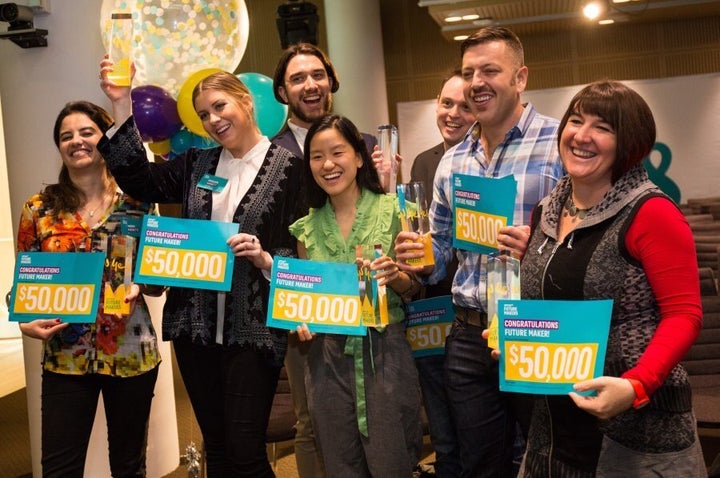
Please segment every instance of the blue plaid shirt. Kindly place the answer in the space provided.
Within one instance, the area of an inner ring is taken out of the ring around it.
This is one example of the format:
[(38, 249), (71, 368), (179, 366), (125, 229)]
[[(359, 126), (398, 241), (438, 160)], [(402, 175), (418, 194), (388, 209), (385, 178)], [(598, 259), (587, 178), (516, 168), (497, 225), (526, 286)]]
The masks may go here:
[[(502, 177), (513, 175), (518, 185), (513, 221), (514, 225), (529, 225), (533, 207), (539, 200), (548, 195), (564, 172), (557, 149), (558, 120), (539, 114), (532, 105), (528, 102), (517, 125), (508, 131), (503, 142), (497, 146), (489, 164), (484, 163), (485, 155), (479, 134), (479, 125), (475, 124), (469, 131), (463, 141), (445, 153), (438, 167), (434, 182), (433, 200), (429, 213), (435, 258), (435, 267), (433, 273), (425, 279), (427, 283), (435, 283), (446, 275), (446, 266), (452, 259), (453, 217), (452, 174), (460, 174), (490, 177)], [(452, 288), (453, 301), (458, 306), (486, 311), (486, 278), (485, 257), (481, 254), (458, 249), (459, 266), (454, 278)]]

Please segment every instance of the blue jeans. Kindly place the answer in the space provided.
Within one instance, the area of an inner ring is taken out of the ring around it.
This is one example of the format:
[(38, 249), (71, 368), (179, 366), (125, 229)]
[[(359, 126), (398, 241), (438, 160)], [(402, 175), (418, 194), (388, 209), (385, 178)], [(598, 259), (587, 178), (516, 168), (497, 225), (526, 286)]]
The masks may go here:
[(460, 478), (493, 477), (513, 477), (513, 445), (516, 427), (509, 396), (499, 391), (497, 361), (492, 358), (486, 341), (481, 336), (482, 328), (456, 320), (446, 342), (445, 368), (447, 392), (456, 427), (462, 467)]
[(420, 383), (424, 406), (428, 418), (431, 441), (435, 451), (435, 460), (434, 467), (437, 478), (454, 478), (460, 476), (460, 458), (454, 423), (452, 418), (444, 380), (444, 373), (445, 355), (434, 355), (415, 359), (416, 366), (418, 370)]

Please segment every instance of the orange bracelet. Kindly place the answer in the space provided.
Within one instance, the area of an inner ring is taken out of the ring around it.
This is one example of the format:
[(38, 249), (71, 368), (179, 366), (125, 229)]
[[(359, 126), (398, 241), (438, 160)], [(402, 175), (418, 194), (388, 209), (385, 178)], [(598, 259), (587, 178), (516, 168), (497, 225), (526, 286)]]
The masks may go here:
[(628, 378), (625, 379), (629, 381), (633, 388), (635, 393), (635, 399), (632, 404), (632, 408), (639, 409), (647, 405), (650, 401), (650, 400), (645, 391), (643, 384), (639, 380)]

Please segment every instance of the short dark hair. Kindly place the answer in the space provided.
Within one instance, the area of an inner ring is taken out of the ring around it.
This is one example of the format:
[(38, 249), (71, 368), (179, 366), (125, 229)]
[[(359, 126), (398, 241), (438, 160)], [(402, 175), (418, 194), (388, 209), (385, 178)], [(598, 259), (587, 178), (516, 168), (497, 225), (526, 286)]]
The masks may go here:
[(524, 66), (524, 51), (522, 43), (516, 34), (512, 31), (504, 27), (498, 26), (489, 26), (480, 29), (469, 36), (467, 39), (463, 40), (460, 46), (462, 58), (467, 49), (476, 45), (497, 41), (504, 42), (511, 50), (516, 61), (518, 67)]
[(322, 63), (325, 69), (327, 75), (331, 80), (331, 92), (334, 93), (339, 89), (339, 82), (337, 75), (333, 66), (326, 54), (318, 47), (309, 43), (298, 43), (287, 48), (283, 53), (276, 67), (273, 78), (273, 90), (276, 100), (282, 104), (288, 104), (281, 96), (279, 92), (279, 88), (284, 85), (284, 79), (288, 65), (292, 58), (299, 55), (308, 55), (317, 57)]
[(656, 127), (653, 115), (647, 103), (637, 92), (620, 82), (611, 80), (602, 80), (591, 83), (578, 92), (571, 101), (560, 123), (558, 138), (558, 146), (563, 131), (571, 114), (582, 113), (595, 115), (601, 118), (612, 127), (616, 135), (616, 158), (612, 168), (612, 182), (614, 183), (622, 176), (645, 158), (653, 148), (656, 137)]
[(309, 129), (304, 144), (304, 155), (306, 187), (308, 198), (308, 206), (315, 208), (321, 208), (327, 201), (328, 195), (314, 180), (310, 166), (310, 145), (313, 138), (318, 133), (331, 128), (336, 129), (350, 145), (356, 153), (360, 155), (362, 160), (362, 166), (357, 170), (356, 181), (359, 187), (380, 194), (384, 193), (379, 177), (363, 138), (356, 126), (348, 118), (335, 114), (320, 117)]

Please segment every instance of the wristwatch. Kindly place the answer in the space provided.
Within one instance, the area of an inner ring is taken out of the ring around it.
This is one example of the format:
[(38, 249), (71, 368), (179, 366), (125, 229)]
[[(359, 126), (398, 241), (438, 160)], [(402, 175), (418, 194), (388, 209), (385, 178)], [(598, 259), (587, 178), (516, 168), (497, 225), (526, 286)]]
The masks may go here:
[(633, 388), (635, 393), (635, 399), (632, 404), (632, 408), (639, 409), (647, 405), (650, 401), (650, 400), (645, 391), (643, 384), (638, 380), (630, 378), (625, 379), (629, 381)]

